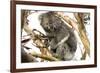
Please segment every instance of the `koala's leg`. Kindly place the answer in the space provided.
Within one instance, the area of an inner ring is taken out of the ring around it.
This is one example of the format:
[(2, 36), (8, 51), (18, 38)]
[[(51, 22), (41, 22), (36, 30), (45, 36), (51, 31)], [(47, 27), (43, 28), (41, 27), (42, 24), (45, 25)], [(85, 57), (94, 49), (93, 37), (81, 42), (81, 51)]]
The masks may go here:
[(66, 60), (64, 61), (71, 60), (73, 58), (74, 54), (75, 53), (71, 52), (69, 48), (70, 48), (67, 43), (61, 43), (63, 44), (59, 45), (56, 51), (56, 53), (60, 58), (62, 60)]
[(61, 45), (67, 41), (69, 37), (69, 33), (67, 36), (63, 38), (59, 43), (56, 38), (53, 38), (50, 42), (50, 46), (52, 53), (56, 56), (58, 56), (56, 50), (57, 52), (58, 47), (60, 46), (61, 48)]

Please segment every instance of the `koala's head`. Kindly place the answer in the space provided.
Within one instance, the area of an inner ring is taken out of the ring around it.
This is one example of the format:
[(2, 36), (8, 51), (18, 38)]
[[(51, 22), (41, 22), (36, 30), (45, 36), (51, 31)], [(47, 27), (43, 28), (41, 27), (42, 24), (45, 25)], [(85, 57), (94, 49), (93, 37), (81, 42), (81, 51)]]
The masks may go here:
[(56, 16), (56, 12), (51, 11), (46, 13), (45, 13), (41, 15), (40, 14), (39, 21), (40, 19), (40, 24), (44, 29), (44, 30), (49, 32), (53, 32), (59, 29), (60, 29), (60, 25), (58, 24), (61, 24), (62, 21), (60, 20), (61, 19)]

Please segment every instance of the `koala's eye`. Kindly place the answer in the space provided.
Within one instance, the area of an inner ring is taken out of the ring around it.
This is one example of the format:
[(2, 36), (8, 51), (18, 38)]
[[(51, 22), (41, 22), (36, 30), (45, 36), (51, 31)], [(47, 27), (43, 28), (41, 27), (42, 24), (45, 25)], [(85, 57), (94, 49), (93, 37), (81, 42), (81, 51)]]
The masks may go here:
[(50, 27), (48, 23), (44, 23), (46, 24), (42, 24), (43, 27), (48, 30), (50, 29)]

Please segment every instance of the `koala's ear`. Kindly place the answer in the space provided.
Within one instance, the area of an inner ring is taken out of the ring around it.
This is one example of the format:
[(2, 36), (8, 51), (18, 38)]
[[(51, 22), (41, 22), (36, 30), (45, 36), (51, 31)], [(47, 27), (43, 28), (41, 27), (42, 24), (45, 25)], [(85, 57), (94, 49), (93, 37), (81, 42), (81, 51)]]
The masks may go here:
[(50, 11), (40, 14), (38, 20), (39, 18), (39, 21), (43, 20), (43, 18), (47, 18), (51, 16), (52, 14), (53, 16), (55, 12), (53, 11)]

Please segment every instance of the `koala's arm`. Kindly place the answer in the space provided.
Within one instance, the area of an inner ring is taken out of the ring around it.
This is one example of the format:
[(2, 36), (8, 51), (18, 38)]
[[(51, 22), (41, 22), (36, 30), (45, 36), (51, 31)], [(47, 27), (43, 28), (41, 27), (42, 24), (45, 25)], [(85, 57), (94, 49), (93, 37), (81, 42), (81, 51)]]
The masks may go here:
[(70, 48), (71, 53), (72, 52), (75, 52), (77, 48), (77, 40), (73, 31), (70, 32), (70, 37), (69, 38), (66, 42)]

